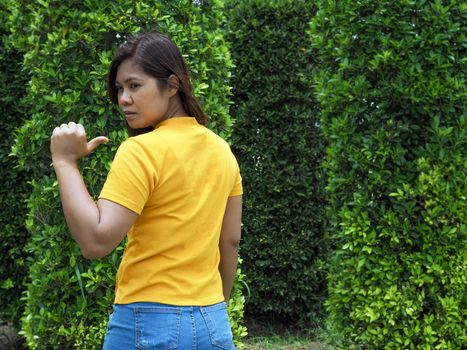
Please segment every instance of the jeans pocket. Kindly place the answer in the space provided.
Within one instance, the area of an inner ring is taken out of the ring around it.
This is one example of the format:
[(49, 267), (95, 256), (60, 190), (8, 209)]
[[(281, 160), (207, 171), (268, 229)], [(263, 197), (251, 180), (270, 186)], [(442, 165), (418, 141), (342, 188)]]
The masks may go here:
[(135, 317), (136, 345), (137, 349), (146, 350), (169, 350), (176, 349), (178, 345), (180, 329), (181, 309), (174, 308), (154, 307), (138, 307), (134, 309)]
[(230, 325), (228, 319), (226, 305), (223, 301), (222, 303), (211, 306), (201, 308), (201, 313), (203, 317), (210, 336), (212, 345), (217, 347), (221, 349), (233, 349), (233, 337)]

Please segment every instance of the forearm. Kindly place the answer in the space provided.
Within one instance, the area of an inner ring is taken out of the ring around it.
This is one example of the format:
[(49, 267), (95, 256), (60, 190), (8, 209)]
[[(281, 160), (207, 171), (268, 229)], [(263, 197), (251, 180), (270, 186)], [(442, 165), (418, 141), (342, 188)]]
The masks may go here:
[(96, 245), (96, 240), (97, 230), (99, 223), (99, 210), (96, 204), (91, 198), (80, 173), (76, 163), (66, 162), (54, 162), (54, 167), (59, 186), (60, 194), (64, 215), (70, 231), (73, 237), (80, 247), (85, 257), (91, 254)]
[(238, 252), (238, 248), (241, 237), (241, 230), (242, 196), (233, 196), (228, 199), (226, 208), (223, 220), (219, 244), (220, 254), (220, 260), (219, 269), (222, 279), (224, 297), (226, 302), (229, 300), (231, 292), (236, 275)]
[(220, 251), (220, 261), (219, 270), (221, 275), (223, 288), (224, 297), (226, 302), (229, 300), (234, 281), (235, 281), (237, 265), (238, 253), (238, 244), (231, 242), (223, 242), (221, 241), (219, 245)]

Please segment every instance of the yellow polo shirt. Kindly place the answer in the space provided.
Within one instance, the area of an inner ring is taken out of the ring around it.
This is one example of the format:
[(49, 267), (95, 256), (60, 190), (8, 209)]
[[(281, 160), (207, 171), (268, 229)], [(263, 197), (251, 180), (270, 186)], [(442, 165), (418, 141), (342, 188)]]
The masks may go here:
[(222, 222), (228, 197), (242, 195), (242, 185), (238, 164), (228, 145), (225, 141), (189, 116), (162, 121), (153, 132), (129, 138), (118, 149), (100, 196), (117, 203), (140, 215), (128, 233), (128, 241), (117, 275), (115, 303), (120, 304), (135, 302), (156, 302), (175, 305), (210, 305), (224, 300), (221, 277), (218, 268), (220, 257), (218, 246)]

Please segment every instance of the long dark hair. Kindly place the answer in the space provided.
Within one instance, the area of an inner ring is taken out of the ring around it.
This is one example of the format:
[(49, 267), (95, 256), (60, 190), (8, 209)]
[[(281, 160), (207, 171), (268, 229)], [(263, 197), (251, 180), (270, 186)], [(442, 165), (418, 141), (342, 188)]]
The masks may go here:
[[(178, 93), (183, 107), (189, 116), (196, 118), (199, 124), (206, 125), (207, 118), (193, 93), (188, 70), (180, 51), (176, 44), (163, 34), (153, 32), (138, 35), (130, 38), (119, 47), (114, 56), (109, 70), (108, 81), (108, 91), (111, 102), (118, 105), (118, 96), (117, 89), (115, 85), (118, 67), (124, 60), (132, 58), (142, 68), (145, 73), (155, 78), (158, 83), (160, 88), (166, 88), (168, 84), (168, 77), (173, 74), (179, 78), (179, 86)], [(133, 129), (126, 123), (129, 135), (134, 136), (151, 131), (154, 128), (150, 127), (140, 129)]]

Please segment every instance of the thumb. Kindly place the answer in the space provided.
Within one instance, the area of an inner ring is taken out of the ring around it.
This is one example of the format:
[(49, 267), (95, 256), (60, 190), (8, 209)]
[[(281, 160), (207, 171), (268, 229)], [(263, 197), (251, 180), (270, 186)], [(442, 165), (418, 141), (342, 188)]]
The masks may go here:
[(93, 152), (98, 146), (104, 143), (106, 143), (110, 140), (107, 137), (103, 136), (99, 136), (87, 142), (87, 152), (88, 154)]

